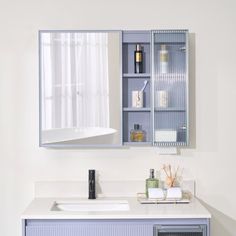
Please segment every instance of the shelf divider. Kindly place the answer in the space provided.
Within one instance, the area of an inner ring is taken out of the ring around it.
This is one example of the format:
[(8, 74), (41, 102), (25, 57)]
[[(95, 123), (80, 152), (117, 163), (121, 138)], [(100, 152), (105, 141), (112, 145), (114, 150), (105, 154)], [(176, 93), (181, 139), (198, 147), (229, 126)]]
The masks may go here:
[(124, 73), (123, 76), (123, 78), (150, 78), (150, 73)]
[(123, 110), (125, 112), (150, 112), (151, 110), (151, 108), (144, 108), (146, 107), (142, 108), (138, 108), (128, 107), (124, 107)]

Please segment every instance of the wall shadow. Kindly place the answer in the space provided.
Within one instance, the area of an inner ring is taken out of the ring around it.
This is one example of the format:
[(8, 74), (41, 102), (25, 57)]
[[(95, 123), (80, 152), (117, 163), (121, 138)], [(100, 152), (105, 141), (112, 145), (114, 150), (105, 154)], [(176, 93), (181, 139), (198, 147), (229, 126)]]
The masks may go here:
[(189, 135), (190, 139), (189, 148), (192, 149), (196, 148), (196, 57), (195, 59), (196, 54), (195, 47), (196, 49), (195, 42), (195, 33), (189, 33), (189, 125)]
[(203, 201), (199, 199), (201, 203), (205, 206), (212, 215), (211, 222), (211, 236), (235, 236), (236, 234), (236, 220), (235, 220), (209, 205)]

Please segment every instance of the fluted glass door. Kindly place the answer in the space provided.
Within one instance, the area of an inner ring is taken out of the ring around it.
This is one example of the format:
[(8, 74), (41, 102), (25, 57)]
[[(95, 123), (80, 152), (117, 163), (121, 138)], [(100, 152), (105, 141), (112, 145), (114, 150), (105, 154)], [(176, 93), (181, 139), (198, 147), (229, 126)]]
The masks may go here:
[(154, 84), (153, 88), (154, 110), (154, 116), (153, 123), (154, 130), (153, 135), (154, 145), (161, 146), (182, 146), (187, 145), (188, 141), (188, 33), (184, 30), (160, 30), (152, 32), (152, 42), (153, 64), (152, 73)]

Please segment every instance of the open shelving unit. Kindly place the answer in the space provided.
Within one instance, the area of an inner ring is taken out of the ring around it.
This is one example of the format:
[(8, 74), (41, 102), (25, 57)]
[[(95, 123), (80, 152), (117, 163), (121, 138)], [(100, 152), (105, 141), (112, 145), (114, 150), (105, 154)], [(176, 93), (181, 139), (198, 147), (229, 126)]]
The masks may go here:
[[(126, 145), (143, 146), (152, 144), (152, 132), (151, 111), (152, 113), (151, 104), (151, 67), (150, 69), (151, 62), (151, 58), (150, 54), (151, 50), (151, 38), (150, 31), (123, 31), (122, 52), (122, 70), (123, 78), (122, 76), (123, 102), (123, 144)], [(141, 108), (136, 108), (132, 107), (132, 91), (136, 90), (140, 90), (143, 86), (145, 80), (149, 81), (146, 88), (144, 91), (144, 106)], [(143, 56), (143, 73), (135, 73), (134, 66), (134, 53), (136, 44), (140, 44), (142, 46)], [(130, 132), (133, 128), (135, 124), (139, 124), (146, 133), (144, 142), (131, 142), (130, 137)]]

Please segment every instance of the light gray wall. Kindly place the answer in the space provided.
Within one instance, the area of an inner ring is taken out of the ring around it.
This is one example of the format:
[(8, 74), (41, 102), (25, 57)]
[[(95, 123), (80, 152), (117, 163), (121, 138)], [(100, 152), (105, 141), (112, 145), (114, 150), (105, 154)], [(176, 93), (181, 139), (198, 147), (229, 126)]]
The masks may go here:
[[(208, 205), (219, 224), (212, 224), (214, 236), (232, 236), (236, 230), (236, 200), (235, 180), (236, 152), (234, 147), (236, 130), (236, 111), (235, 107), (236, 95), (235, 91), (236, 83), (235, 75), (236, 63), (236, 30), (235, 26), (236, 18), (235, 10), (236, 4), (235, 0), (201, 0), (197, 1), (189, 0), (148, 0), (144, 1), (132, 0), (127, 1), (102, 0), (98, 1), (82, 0), (42, 0), (2, 1), (0, 5), (0, 121), (0, 139), (1, 143), (0, 164), (0, 235), (9, 236), (20, 236), (20, 214), (32, 199), (34, 195), (33, 182), (40, 180), (87, 180), (87, 169), (94, 168), (100, 171), (100, 180), (140, 180), (146, 178), (149, 168), (160, 168), (164, 162), (184, 167), (184, 178), (196, 178), (197, 190), (197, 195)], [(191, 133), (193, 142), (190, 149), (183, 150), (181, 156), (159, 156), (154, 148), (135, 148), (120, 150), (51, 150), (38, 147), (38, 63), (37, 30), (42, 29), (172, 29), (186, 28), (191, 31), (191, 118), (192, 126)]]

